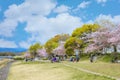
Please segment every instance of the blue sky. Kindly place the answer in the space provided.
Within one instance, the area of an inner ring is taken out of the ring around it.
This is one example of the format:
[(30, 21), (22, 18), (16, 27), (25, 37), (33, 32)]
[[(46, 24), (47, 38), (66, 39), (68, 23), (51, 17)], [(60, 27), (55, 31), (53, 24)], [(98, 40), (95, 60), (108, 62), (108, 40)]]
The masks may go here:
[(34, 42), (39, 42), (42, 44), (43, 44), (49, 39), (57, 34), (66, 33), (71, 34), (72, 31), (76, 28), (81, 26), (86, 23), (92, 23), (96, 22), (102, 25), (101, 20), (108, 20), (116, 24), (120, 23), (120, 0), (0, 0), (0, 47), (15, 48), (28, 48), (30, 45), (36, 43)]

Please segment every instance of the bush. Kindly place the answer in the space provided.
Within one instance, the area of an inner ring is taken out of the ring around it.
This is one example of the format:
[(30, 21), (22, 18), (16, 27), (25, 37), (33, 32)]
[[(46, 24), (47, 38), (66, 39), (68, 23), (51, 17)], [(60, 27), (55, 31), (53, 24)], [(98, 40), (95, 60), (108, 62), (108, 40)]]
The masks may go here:
[(48, 58), (44, 58), (41, 60), (48, 60)]
[(98, 60), (100, 61), (107, 62), (111, 62), (112, 58), (111, 54), (103, 54), (102, 56), (101, 54)]
[(22, 56), (14, 56), (13, 59), (16, 60), (24, 60), (24, 57)]

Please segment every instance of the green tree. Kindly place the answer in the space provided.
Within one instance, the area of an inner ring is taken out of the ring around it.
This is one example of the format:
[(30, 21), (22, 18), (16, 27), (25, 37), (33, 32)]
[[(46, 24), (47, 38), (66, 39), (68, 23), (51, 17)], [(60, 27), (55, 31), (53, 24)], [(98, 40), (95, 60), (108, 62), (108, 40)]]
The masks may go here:
[(66, 50), (66, 54), (69, 55), (74, 55), (74, 49), (77, 48), (81, 49), (82, 50), (83, 45), (83, 41), (76, 37), (70, 37), (66, 42), (64, 46), (65, 46)]
[(74, 49), (73, 48), (69, 46), (69, 47), (66, 48), (66, 53), (69, 57), (70, 56), (74, 55)]
[(49, 54), (52, 53), (53, 49), (56, 49), (54, 48), (58, 47), (59, 43), (59, 41), (65, 41), (69, 38), (69, 34), (59, 34), (55, 36), (47, 41), (44, 46), (46, 49), (46, 50)]
[(29, 47), (29, 50), (32, 56), (35, 57), (37, 54), (36, 50), (37, 52), (37, 50), (42, 48), (42, 45), (40, 43), (36, 43), (32, 45)]
[(45, 44), (44, 47), (45, 45), (46, 51), (50, 54), (51, 54), (53, 49), (55, 49), (58, 45), (58, 43), (53, 41), (48, 40)]
[(94, 32), (98, 30), (100, 26), (96, 24), (85, 24), (81, 27), (77, 28), (72, 32), (72, 36), (67, 40), (65, 44), (66, 52), (66, 53), (72, 55), (70, 54), (74, 54), (74, 48), (77, 47), (78, 47), (81, 52), (83, 51), (88, 44), (86, 41), (86, 35), (90, 33)]
[(94, 32), (99, 29), (100, 26), (96, 24), (84, 24), (83, 26), (75, 29), (72, 34), (72, 37), (80, 37), (78, 38), (83, 37), (85, 36), (85, 35), (89, 33)]

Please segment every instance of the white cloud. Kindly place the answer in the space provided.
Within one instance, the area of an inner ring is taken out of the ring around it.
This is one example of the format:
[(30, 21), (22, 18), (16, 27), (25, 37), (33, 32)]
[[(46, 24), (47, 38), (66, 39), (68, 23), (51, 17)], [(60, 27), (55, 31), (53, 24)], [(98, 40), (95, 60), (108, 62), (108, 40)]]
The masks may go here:
[(70, 7), (63, 5), (56, 7), (54, 10), (55, 13), (59, 13), (68, 12), (70, 8)]
[(44, 16), (49, 15), (51, 13), (52, 9), (54, 9), (56, 5), (56, 4), (57, 3), (52, 0), (35, 0), (37, 1), (31, 0), (25, 0), (25, 2), (19, 5), (14, 4), (9, 6), (9, 10), (8, 8), (4, 13), (4, 15), (5, 19), (1, 22), (0, 23), (0, 36), (9, 37), (13, 36), (13, 32), (14, 32), (18, 24), (18, 22), (28, 22), (27, 20), (31, 17), (39, 15)]
[(71, 14), (65, 13), (61, 13), (63, 14), (60, 14), (53, 18), (48, 18), (39, 16), (29, 19), (27, 27), (26, 26), (25, 30), (33, 35), (33, 37), (29, 40), (33, 41), (31, 40), (41, 41), (39, 42), (43, 43), (49, 39), (50, 38), (57, 34), (66, 33), (70, 33), (77, 27), (81, 26), (83, 24), (80, 18), (69, 15)]
[(23, 41), (19, 43), (19, 46), (22, 48), (26, 48), (26, 49), (30, 47), (31, 43), (25, 42), (27, 41)]
[(88, 7), (91, 2), (89, 1), (84, 1), (78, 5), (74, 10), (73, 8), (73, 12), (75, 12), (81, 9), (83, 9), (87, 7)]
[(90, 3), (90, 1), (84, 1), (78, 5), (77, 8), (80, 8), (78, 9), (82, 8), (86, 8)]
[(10, 37), (13, 36), (13, 32), (14, 32), (17, 25), (17, 22), (15, 20), (9, 19), (5, 19), (4, 21), (0, 23), (0, 36)]
[[(28, 40), (18, 43), (20, 48), (21, 47), (28, 48), (29, 46), (30, 45), (35, 42), (41, 42), (42, 44), (44, 43), (50, 38), (57, 34), (65, 33), (69, 33), (69, 34), (77, 27), (81, 26), (83, 23), (80, 18), (71, 15), (67, 12), (68, 10), (70, 8), (64, 5), (58, 6), (60, 7), (55, 8), (56, 6), (57, 5), (55, 1), (54, 3), (54, 0), (24, 0), (26, 1), (19, 5), (12, 4), (14, 5), (9, 6), (9, 9), (5, 11), (4, 16), (5, 14), (5, 18), (4, 21), (0, 23), (2, 26), (0, 30), (0, 35), (6, 36), (12, 36), (18, 24), (18, 22), (25, 22), (27, 23), (25, 29), (25, 31), (31, 34), (31, 37), (28, 38)], [(59, 13), (56, 17), (47, 18), (49, 17), (47, 17), (54, 9), (56, 9), (56, 12)], [(6, 35), (3, 33), (6, 32)]]
[[(108, 27), (118, 25), (120, 24), (120, 15), (114, 16), (113, 17), (110, 15), (106, 15), (100, 14), (96, 19), (95, 21), (100, 25), (106, 27)], [(109, 22), (109, 26), (108, 24)]]
[[(25, 22), (29, 24), (30, 20), (33, 20), (30, 18), (34, 18), (34, 19), (38, 16), (46, 16), (50, 14), (52, 10), (56, 7), (56, 2), (53, 1), (55, 0), (34, 0), (36, 1), (32, 0), (24, 0), (26, 1), (19, 5), (14, 4), (9, 6), (9, 7), (4, 13), (4, 15), (5, 19), (1, 22), (0, 23), (0, 36), (7, 37), (11, 37), (15, 34), (13, 34), (16, 29), (17, 25), (18, 27), (18, 22)], [(5, 45), (5, 43), (1, 46), (6, 47), (8, 46), (6, 45), (7, 43), (9, 44), (8, 48), (9, 47), (11, 46), (11, 48), (13, 44), (15, 48), (15, 44), (12, 42), (11, 41), (11, 45), (9, 41), (8, 43), (7, 41)], [(33, 23), (35, 23), (36, 20), (32, 22)], [(23, 41), (22, 44), (24, 44)], [(24, 46), (26, 46), (25, 44)], [(37, 24), (36, 25), (37, 27)]]
[(98, 4), (99, 3), (106, 3), (108, 1), (106, 0), (96, 0)]
[(112, 21), (116, 24), (119, 24), (120, 26), (120, 15), (116, 15), (118, 16), (114, 16), (114, 20)]
[(11, 41), (3, 40), (5, 39), (0, 39), (0, 47), (3, 48), (17, 48), (18, 46), (14, 43), (16, 42)]
[(100, 3), (104, 8), (106, 2), (108, 1), (106, 0), (96, 0), (98, 2), (96, 3)]
[(67, 13), (64, 13), (60, 14), (55, 17), (51, 18), (47, 18), (42, 16), (38, 16), (29, 18), (28, 24), (26, 28), (25, 29), (26, 31), (35, 33), (36, 31), (38, 32), (42, 32), (46, 33), (44, 32), (48, 33), (48, 31), (57, 32), (63, 32), (67, 31), (63, 28), (68, 28), (68, 32), (67, 30), (68, 33), (70, 28), (71, 30), (71, 28), (74, 29), (74, 28), (79, 26), (81, 23), (81, 19), (77, 17), (71, 16), (71, 15)]
[[(13, 18), (16, 17), (14, 18), (19, 17), (17, 18), (21, 17), (25, 17), (33, 15), (43, 15), (44, 16), (50, 14), (51, 11), (54, 7), (55, 9), (56, 3), (52, 1), (54, 0), (35, 0), (37, 1), (31, 0), (26, 0), (25, 2), (19, 5), (15, 5), (15, 4), (10, 6), (9, 8), (5, 13), (5, 17), (9, 18)], [(21, 12), (22, 10), (22, 14)]]

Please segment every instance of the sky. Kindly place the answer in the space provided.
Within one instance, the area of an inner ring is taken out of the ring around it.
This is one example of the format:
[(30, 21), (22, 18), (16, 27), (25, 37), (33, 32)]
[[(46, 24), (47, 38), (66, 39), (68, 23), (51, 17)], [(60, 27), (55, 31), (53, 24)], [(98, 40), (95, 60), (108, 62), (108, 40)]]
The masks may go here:
[(52, 37), (58, 34), (66, 33), (67, 34), (71, 34), (73, 30), (77, 28), (77, 27), (81, 27), (83, 24), (94, 23), (96, 22), (99, 23), (103, 20), (108, 20), (118, 24), (120, 23), (120, 0), (0, 0), (0, 48), (29, 48), (29, 46), (37, 42), (43, 44)]

